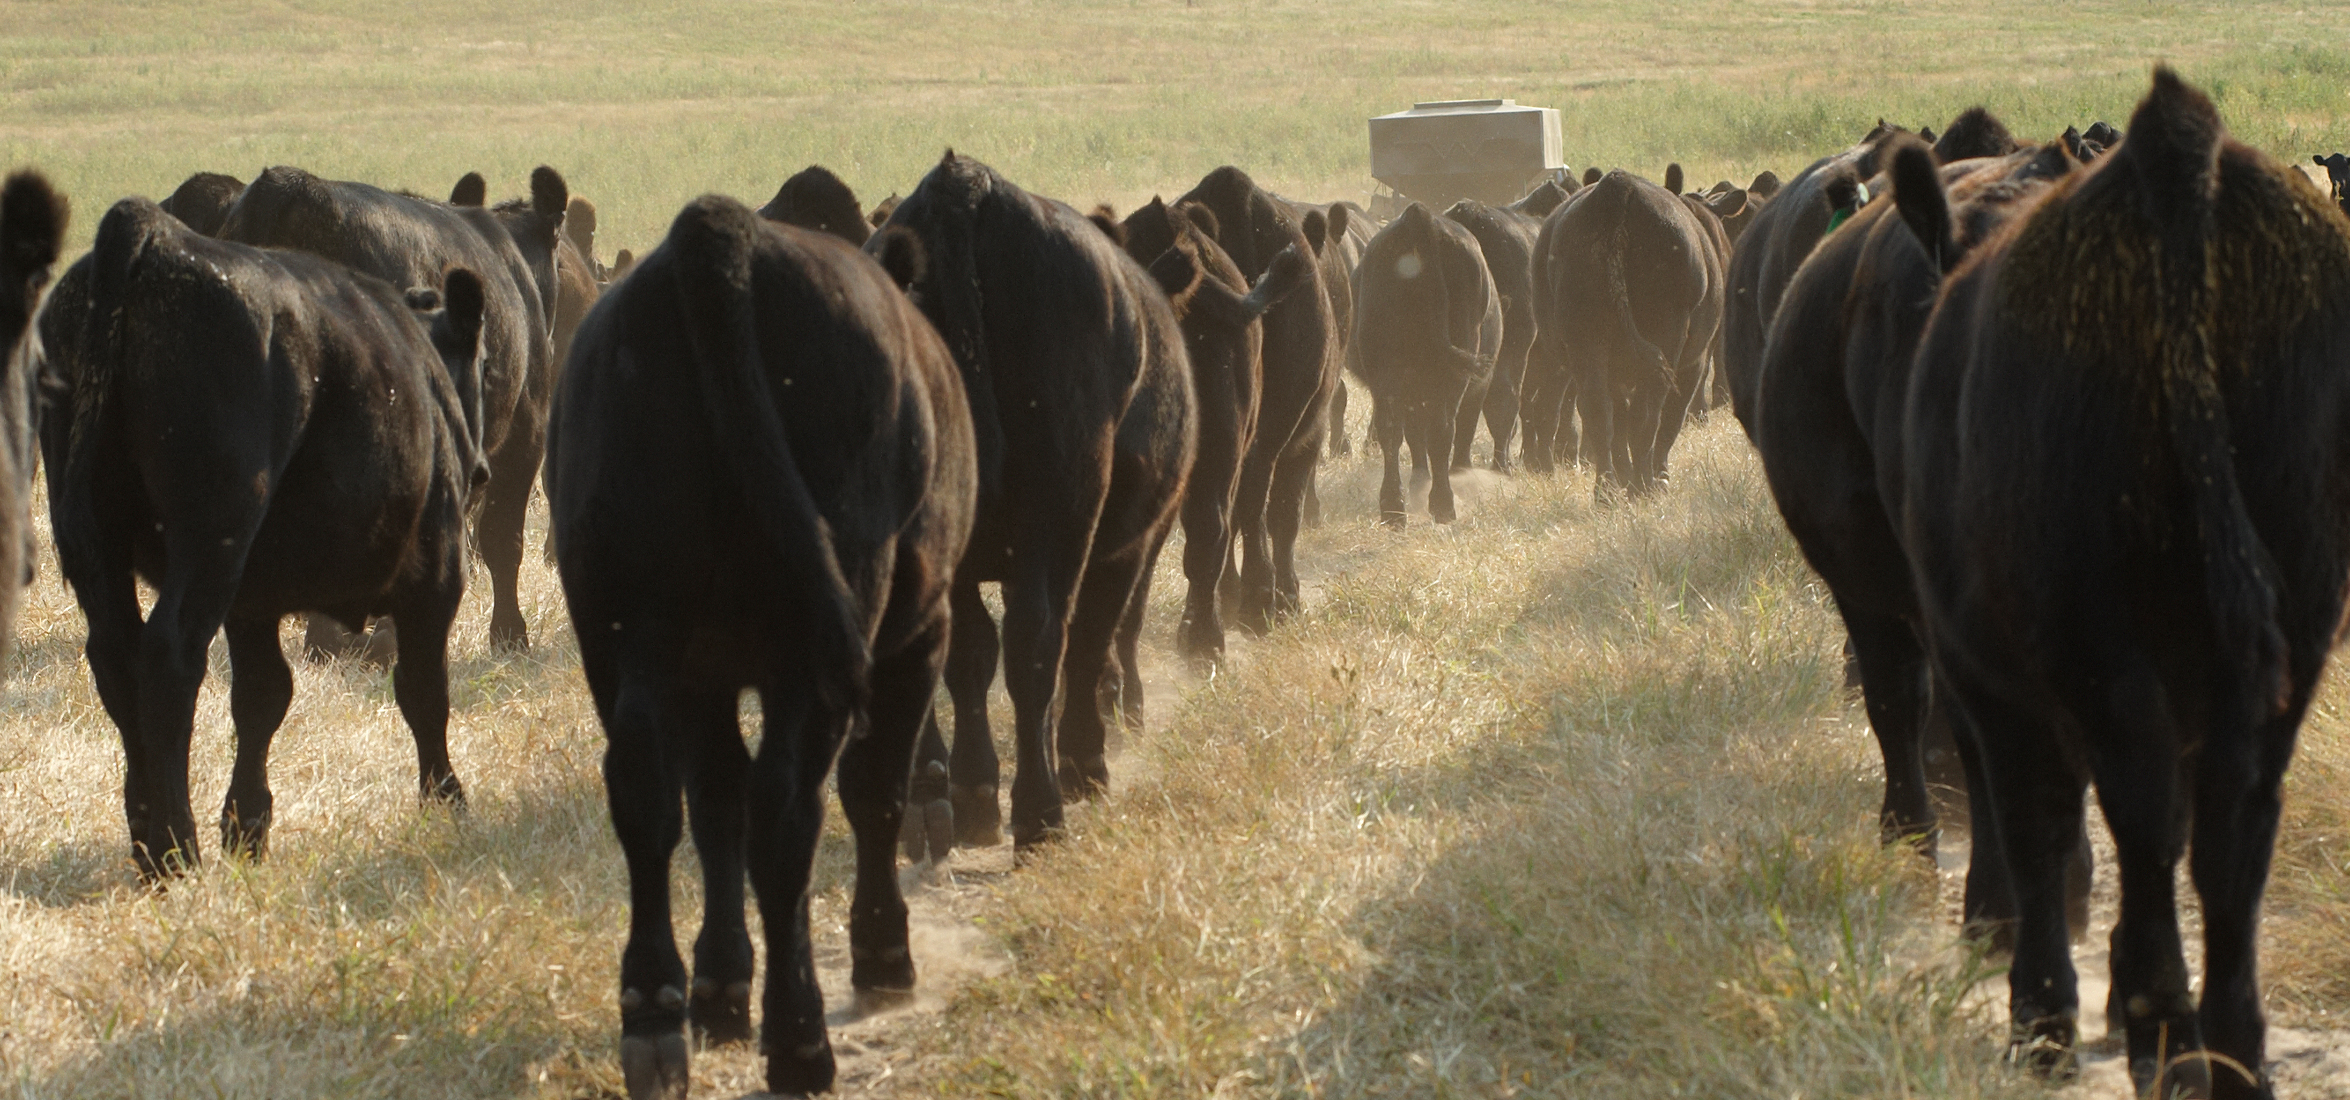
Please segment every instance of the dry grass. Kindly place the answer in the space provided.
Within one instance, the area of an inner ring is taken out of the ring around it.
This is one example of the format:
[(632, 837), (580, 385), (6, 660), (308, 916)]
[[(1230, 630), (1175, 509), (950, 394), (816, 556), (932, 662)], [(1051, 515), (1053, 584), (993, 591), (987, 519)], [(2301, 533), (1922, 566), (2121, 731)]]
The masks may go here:
[[(1875, 846), (1876, 752), (1842, 684), (1836, 619), (1780, 528), (1744, 441), (1723, 421), (1686, 436), (1672, 492), (1642, 508), (1594, 512), (1587, 479), (1478, 479), (1457, 527), (1378, 530), (1361, 459), (1331, 471), (1325, 526), (1299, 552), (1321, 592), (1309, 613), (1201, 683), (1165, 655), (1181, 587), (1167, 554), (1147, 639), (1168, 691), (1120, 762), (1116, 795), (1075, 815), (1071, 840), (1019, 873), (972, 873), (921, 902), (951, 927), (916, 944), (928, 978), (969, 970), (952, 918), (975, 919), (1000, 970), (950, 994), (944, 1011), (875, 1025), (856, 1088), (901, 1095), (2039, 1095), (1997, 1063), (1998, 1010), (1936, 916), (1936, 881), (1909, 856)], [(1300, 196), (1361, 194), (1361, 118), (1421, 98), (1504, 93), (1566, 109), (1568, 160), (1654, 169), (1680, 158), (1698, 180), (1797, 166), (1884, 116), (1920, 125), (1987, 101), (2026, 135), (2127, 112), (2155, 55), (2211, 87), (2240, 135), (2287, 155), (2350, 144), (2339, 14), (2280, 3), (1791, 0), (1735, 6), (1620, 0), (1543, 10), (1501, 0), (1087, 5), (1020, 0), (805, 5), (649, 4), (608, 11), (552, 2), (0, 4), (0, 161), (47, 166), (80, 204), (79, 234), (117, 194), (162, 194), (190, 171), (288, 163), (436, 194), (468, 168), (508, 182), (549, 161), (603, 205), (606, 247), (648, 244), (686, 197), (713, 188), (756, 198), (805, 162), (831, 163), (870, 197), (906, 188), (950, 142), (1046, 193), (1130, 203), (1229, 160)], [(350, 666), (296, 666), (297, 698), (274, 755), (279, 824), (268, 862), (211, 862), (161, 896), (137, 888), (124, 855), (118, 738), (89, 688), (79, 615), (45, 558), (0, 695), (0, 1000), (0, 1093), (22, 1096), (606, 1096), (616, 1089), (614, 975), (627, 910), (598, 775), (600, 743), (552, 576), (532, 556), (522, 595), (539, 648), (526, 658), (490, 655), (477, 601), (458, 624), (451, 744), (474, 809), (460, 818), (415, 804), (412, 751), (383, 676)], [(2350, 718), (2330, 684), (2303, 736), (2265, 931), (2271, 1010), (2282, 1023), (2341, 1028), (2350, 990)], [(217, 804), (231, 761), (222, 663), (200, 709), (194, 784), (200, 817)], [(836, 823), (820, 859), (815, 926), (838, 941), (847, 859)], [(757, 1060), (733, 1051), (697, 1063), (704, 1094), (750, 1088)], [(699, 886), (681, 852), (679, 931), (695, 929)]]

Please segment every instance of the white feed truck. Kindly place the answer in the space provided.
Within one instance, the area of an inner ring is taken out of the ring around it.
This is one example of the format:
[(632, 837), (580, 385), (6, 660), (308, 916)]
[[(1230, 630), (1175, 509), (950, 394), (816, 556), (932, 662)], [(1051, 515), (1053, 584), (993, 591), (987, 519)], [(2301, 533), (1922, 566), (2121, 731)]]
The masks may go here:
[(1542, 180), (1562, 172), (1560, 116), (1556, 108), (1521, 106), (1513, 99), (1482, 99), (1415, 103), (1411, 110), (1373, 117), (1368, 122), (1373, 177), (1393, 192), (1374, 195), (1370, 213), (1386, 221), (1415, 199), (1439, 212), (1464, 197), (1495, 204), (1511, 203)]

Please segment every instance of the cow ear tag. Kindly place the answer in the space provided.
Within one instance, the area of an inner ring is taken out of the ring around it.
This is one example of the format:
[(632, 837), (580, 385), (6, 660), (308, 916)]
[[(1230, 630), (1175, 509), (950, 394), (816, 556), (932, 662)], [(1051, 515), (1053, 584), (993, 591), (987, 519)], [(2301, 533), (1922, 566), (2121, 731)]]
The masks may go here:
[(1823, 236), (1833, 232), (1856, 212), (1867, 204), (1871, 197), (1865, 182), (1856, 184), (1856, 199), (1850, 208), (1834, 212)]

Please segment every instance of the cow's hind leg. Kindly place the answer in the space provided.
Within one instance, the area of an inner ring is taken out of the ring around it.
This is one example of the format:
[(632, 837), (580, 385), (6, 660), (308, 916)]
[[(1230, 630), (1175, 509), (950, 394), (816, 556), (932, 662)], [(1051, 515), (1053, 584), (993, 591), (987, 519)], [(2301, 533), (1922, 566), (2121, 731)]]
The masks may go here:
[[(768, 1090), (788, 1097), (830, 1091), (836, 1064), (827, 1034), (821, 992), (815, 977), (809, 926), (808, 890), (824, 812), (823, 780), (846, 728), (845, 716), (825, 710), (797, 683), (792, 690), (763, 690), (764, 734), (751, 776), (748, 811), (750, 879), (759, 901), (769, 960), (763, 997), (761, 1049), (766, 1058)], [(859, 830), (860, 864), (869, 843), (887, 856), (889, 835), (867, 837)]]
[(293, 692), (293, 680), (278, 639), (277, 615), (231, 615), (224, 627), (232, 670), (230, 692), (237, 747), (234, 770), (221, 813), (220, 823), (223, 851), (257, 857), (266, 855), (274, 798), (268, 784), (267, 761), (272, 740), (287, 712)]
[[(1456, 388), (1446, 385), (1441, 396), (1430, 404), (1424, 424), (1429, 452), (1438, 459), (1450, 453), (1455, 458), (1449, 468), (1441, 461), (1432, 462), (1429, 504), (1431, 519), (1438, 524), (1452, 524), (1457, 517), (1451, 477), (1452, 471), (1469, 469), (1467, 440), (1473, 437), (1476, 416), (1482, 403), (1481, 387)], [(1465, 417), (1467, 427), (1460, 427)]]
[(449, 759), (446, 734), (449, 708), (446, 646), (461, 592), (453, 561), (445, 567), (452, 573), (445, 582), (398, 608), (398, 656), (393, 673), (395, 699), (414, 741), (417, 752), (421, 796), (430, 801), (441, 801), (463, 808), (464, 791)]
[(681, 1100), (687, 1093), (689, 1055), (685, 1038), (688, 974), (674, 940), (669, 889), (670, 861), (683, 829), (680, 782), (662, 746), (663, 692), (643, 676), (624, 675), (605, 723), (607, 742), (604, 770), (609, 810), (629, 870), (630, 930), (620, 967), (621, 1060), (630, 1100)]
[(2278, 790), (2307, 697), (2301, 692), (2285, 716), (2276, 717), (2248, 741), (2229, 744), (2218, 737), (2209, 738), (2198, 766), (2191, 867), (2204, 918), (2205, 972), (2198, 1016), (2208, 1049), (2235, 1062), (2235, 1067), (2218, 1062), (2209, 1068), (2213, 1095), (2224, 1100), (2271, 1096), (2264, 1073), (2265, 1029), (2257, 976), (2258, 917), (2281, 810)]
[(689, 1016), (695, 1032), (710, 1044), (745, 1042), (751, 1038), (750, 1000), (755, 959), (745, 920), (745, 830), (746, 780), (751, 764), (739, 727), (737, 692), (721, 688), (677, 692), (667, 706), (668, 724), (662, 736), (684, 787), (690, 828), (700, 860), (704, 884), (703, 922), (694, 944)]
[(904, 999), (914, 988), (916, 976), (908, 945), (907, 908), (899, 886), (891, 843), (907, 816), (920, 816), (919, 810), (908, 811), (906, 779), (918, 739), (931, 714), (931, 700), (942, 670), (948, 626), (942, 615), (916, 633), (904, 647), (875, 664), (868, 734), (850, 742), (839, 759), (838, 786), (843, 811), (855, 835), (857, 871), (849, 921), (853, 987), (867, 1007), (881, 1007)]
[(951, 592), (952, 626), (946, 678), (955, 716), (953, 743), (949, 759), (950, 791), (956, 844), (968, 847), (992, 847), (1002, 841), (1002, 812), (999, 800), (1000, 760), (993, 743), (988, 713), (988, 693), (996, 674), (1000, 649), (998, 628), (985, 603), (977, 581), (957, 579)]
[(198, 692), (207, 670), (208, 646), (226, 618), (243, 555), (241, 540), (219, 538), (215, 532), (240, 526), (240, 517), (218, 516), (213, 523), (191, 522), (171, 540), (167, 553), (174, 568), (139, 634), (137, 714), (143, 749), (145, 831), (131, 837), (141, 872), (151, 878), (197, 862), (201, 853), (190, 802), (188, 766)]
[(85, 556), (72, 541), (60, 540), (59, 563), (72, 584), (89, 626), (84, 651), (101, 704), (118, 729), (125, 753), (124, 813), (134, 845), (148, 831), (152, 812), (147, 800), (147, 756), (139, 720), (139, 656), (143, 623), (126, 539), (98, 539), (89, 547), (95, 553)]
[[(1143, 627), (1151, 583), (1165, 541), (1163, 535), (1157, 538), (1141, 571), (1134, 591), (1130, 596), (1117, 633), (1115, 649), (1119, 681), (1115, 710), (1124, 729), (1131, 731), (1139, 731), (1143, 725), (1144, 690), (1139, 661), (1139, 638)], [(1318, 456), (1318, 445), (1311, 453)]]
[[(2202, 1046), (2196, 1007), (2183, 957), (2174, 886), (2177, 864), (2183, 853), (2187, 808), (2178, 779), (2182, 734), (2168, 708), (2168, 692), (2151, 670), (2139, 665), (2109, 679), (2104, 706), (2084, 716), (2101, 806), (2115, 844), (2122, 907), (2111, 940), (2112, 1008), (2119, 1007), (2128, 1036), (2128, 1057), (2136, 1093), (2168, 1096), (2176, 1086), (2204, 1096), (2210, 1080), (2199, 1060), (2173, 1065), (2175, 1059)], [(2055, 857), (2070, 856), (2069, 842)], [(2019, 872), (2019, 902), (2025, 896)], [(1994, 774), (1996, 792), (2004, 775)]]
[[(1301, 498), (1313, 485), (1319, 464), (1318, 445), (1299, 447), (1283, 455), (1275, 465), (1266, 515), (1274, 583), (1270, 618), (1275, 622), (1284, 621), (1300, 610), (1300, 587), (1295, 564), (1295, 551), (1302, 520)], [(1148, 571), (1143, 584), (1147, 587)]]
[(490, 479), (484, 490), (474, 534), (492, 586), (492, 612), (488, 635), (493, 649), (522, 650), (529, 648), (528, 625), (518, 603), (519, 570), (524, 553), (528, 503), (537, 478), (543, 447), (522, 437), (544, 435), (517, 427), (492, 460)]
[(1441, 453), (1450, 456), (1450, 470), (1463, 471), (1473, 468), (1473, 449), (1476, 426), (1492, 382), (1490, 378), (1486, 383), (1468, 385), (1454, 409), (1449, 430), (1440, 433), (1445, 440)]
[(1400, 398), (1374, 393), (1372, 420), (1382, 454), (1382, 479), (1379, 493), (1381, 522), (1391, 528), (1403, 528), (1408, 523), (1408, 508), (1401, 466), (1406, 433)]
[(1885, 775), (1885, 790), (1880, 813), (1880, 830), (1883, 843), (1914, 842), (1930, 863), (1936, 844), (1936, 817), (1925, 776), (1922, 728), (1926, 701), (1925, 657), (1908, 622), (1896, 616), (1866, 613), (1844, 602), (1844, 618), (1860, 670), (1866, 708), (1881, 751)]
[(1522, 347), (1505, 347), (1495, 365), (1493, 378), (1486, 390), (1481, 409), (1494, 446), (1492, 468), (1497, 472), (1507, 472), (1512, 468), (1509, 453), (1518, 424), (1519, 408), (1519, 387), (1525, 365), (1526, 349)]
[(1145, 555), (1138, 549), (1110, 559), (1097, 558), (1088, 563), (1070, 622), (1062, 688), (1064, 699), (1059, 721), (1057, 775), (1063, 800), (1089, 799), (1107, 793), (1106, 733), (1101, 692), (1117, 633), (1139, 580)]
[(2078, 841), (2085, 784), (2054, 741), (2054, 732), (2033, 714), (1953, 678), (1948, 685), (1978, 735), (1989, 790), (1994, 791), (1997, 831), (2010, 870), (2018, 913), (2013, 961), (2009, 971), (2012, 1052), (2019, 1061), (2043, 1076), (2065, 1078), (2075, 1073), (2078, 1006), (2077, 975), (2072, 965), (2063, 904), (2065, 864)]

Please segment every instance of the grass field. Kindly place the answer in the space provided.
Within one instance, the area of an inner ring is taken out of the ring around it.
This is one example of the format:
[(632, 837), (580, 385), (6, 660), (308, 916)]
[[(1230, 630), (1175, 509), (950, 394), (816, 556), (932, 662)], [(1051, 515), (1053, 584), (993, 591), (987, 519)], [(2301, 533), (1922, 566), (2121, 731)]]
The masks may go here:
[[(917, 891), (945, 931), (917, 939), (917, 960), (945, 996), (928, 1010), (859, 1025), (845, 1088), (886, 1096), (2035, 1096), (2045, 1092), (1998, 1063), (2004, 996), (1952, 941), (1941, 883), (1911, 856), (1875, 845), (1876, 753), (1843, 679), (1836, 618), (1779, 524), (1745, 440), (1723, 419), (1685, 436), (1671, 492), (1637, 509), (1594, 511), (1588, 478), (1476, 480), (1460, 525), (1380, 530), (1361, 457), (1327, 471), (1327, 522), (1299, 550), (1317, 590), (1308, 613), (1204, 679), (1166, 656), (1181, 589), (1167, 554), (1146, 639), (1160, 692), (1106, 802), (1077, 812), (1070, 840), (1017, 872), (959, 853), (955, 883)], [(682, 201), (709, 189), (760, 199), (805, 163), (830, 164), (869, 198), (908, 188), (948, 144), (1047, 194), (1128, 205), (1231, 161), (1300, 198), (1364, 193), (1363, 118), (1423, 99), (1496, 94), (1563, 108), (1568, 161), (1655, 171), (1679, 159), (1699, 181), (1794, 169), (1885, 118), (1919, 127), (1985, 102), (2028, 137), (2127, 113), (2157, 56), (2211, 89), (2239, 136), (2289, 156), (2350, 146), (2350, 11), (2321, 5), (2120, 2), (1591, 3), (873, 3), (816, 5), (282, 4), (142, 4), (0, 3), (0, 162), (42, 165), (76, 201), (78, 239), (119, 195), (161, 195), (198, 168), (250, 175), (277, 162), (439, 195), (467, 169), (519, 194), (530, 166), (550, 162), (602, 207), (605, 249), (651, 245)], [(492, 655), (476, 600), (453, 641), (452, 752), (473, 800), (462, 819), (415, 805), (412, 751), (384, 675), (351, 665), (305, 666), (274, 756), (278, 825), (266, 863), (215, 861), (160, 896), (138, 889), (125, 858), (117, 736), (89, 688), (79, 615), (45, 556), (0, 699), (0, 1096), (609, 1096), (617, 1089), (615, 972), (627, 907), (598, 774), (601, 745), (554, 580), (533, 554), (524, 569), (533, 654)], [(2277, 1022), (2338, 1037), (2350, 1008), (2350, 719), (2338, 681), (2320, 697), (2294, 769), (2264, 937), (2270, 1008)], [(196, 813), (216, 807), (231, 760), (223, 662), (198, 711)], [(838, 954), (848, 858), (836, 825), (821, 858), (815, 922)], [(700, 1060), (698, 1095), (736, 1095), (757, 1085), (755, 1057), (726, 1050)], [(680, 854), (680, 933), (695, 928), (699, 888)]]

